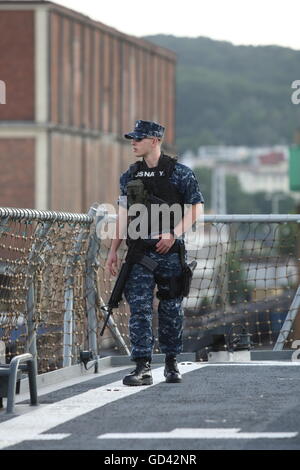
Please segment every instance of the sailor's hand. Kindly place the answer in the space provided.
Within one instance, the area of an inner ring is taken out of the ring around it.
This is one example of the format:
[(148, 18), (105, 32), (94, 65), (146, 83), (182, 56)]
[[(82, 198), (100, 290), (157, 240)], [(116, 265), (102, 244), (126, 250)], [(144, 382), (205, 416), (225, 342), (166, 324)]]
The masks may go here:
[(175, 240), (174, 236), (170, 233), (164, 233), (160, 235), (159, 236), (160, 240), (159, 241), (156, 245), (156, 252), (160, 254), (164, 254), (168, 252), (175, 242)]
[(117, 272), (118, 264), (118, 260), (117, 253), (115, 252), (111, 252), (110, 250), (105, 267), (105, 269), (109, 271), (111, 275), (116, 276)]

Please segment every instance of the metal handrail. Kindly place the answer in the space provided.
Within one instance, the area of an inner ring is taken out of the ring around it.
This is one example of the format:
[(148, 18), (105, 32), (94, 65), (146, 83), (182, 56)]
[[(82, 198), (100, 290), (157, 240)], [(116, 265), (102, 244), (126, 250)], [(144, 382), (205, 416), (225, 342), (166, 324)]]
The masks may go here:
[[(248, 223), (252, 222), (263, 223), (284, 223), (293, 222), (300, 223), (300, 214), (204, 214), (203, 218), (199, 217), (199, 222), (210, 223), (223, 223), (244, 222)], [(112, 221), (116, 220), (117, 213), (106, 213), (104, 221), (109, 222), (107, 221), (113, 222)]]
[(204, 222), (226, 223), (239, 222), (249, 222), (272, 223), (280, 223), (295, 222), (300, 223), (300, 214), (228, 214), (222, 215), (224, 214), (219, 214), (215, 215), (205, 214), (204, 217)]
[(32, 209), (26, 209), (6, 208), (0, 207), (0, 219), (7, 218), (19, 220), (34, 220), (66, 222), (75, 222), (89, 224), (93, 223), (93, 217), (86, 215), (88, 214), (76, 213), (61, 212), (51, 211), (44, 211)]

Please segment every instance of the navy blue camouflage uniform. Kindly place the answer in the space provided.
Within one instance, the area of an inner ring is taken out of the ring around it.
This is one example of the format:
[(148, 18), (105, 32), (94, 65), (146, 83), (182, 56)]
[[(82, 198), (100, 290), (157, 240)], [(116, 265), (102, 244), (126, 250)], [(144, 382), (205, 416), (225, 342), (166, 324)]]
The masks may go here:
[[(131, 345), (131, 356), (133, 361), (141, 357), (151, 358), (155, 341), (152, 328), (153, 301), (155, 285), (159, 288), (159, 282), (154, 281), (156, 277), (169, 278), (181, 275), (182, 269), (179, 253), (175, 252), (160, 254), (151, 249), (147, 254), (159, 264), (153, 273), (140, 264), (134, 264), (124, 290), (124, 294), (130, 308), (129, 332)], [(158, 342), (161, 353), (178, 355), (182, 350), (183, 318), (182, 300), (183, 296), (169, 299), (160, 299), (158, 307)], [(195, 204), (204, 202), (197, 180), (192, 170), (183, 164), (176, 162), (174, 169), (169, 179), (181, 193), (184, 204)], [(125, 205), (127, 183), (133, 178), (129, 169), (120, 177), (120, 193), (119, 204)], [(174, 243), (183, 243), (180, 239)]]

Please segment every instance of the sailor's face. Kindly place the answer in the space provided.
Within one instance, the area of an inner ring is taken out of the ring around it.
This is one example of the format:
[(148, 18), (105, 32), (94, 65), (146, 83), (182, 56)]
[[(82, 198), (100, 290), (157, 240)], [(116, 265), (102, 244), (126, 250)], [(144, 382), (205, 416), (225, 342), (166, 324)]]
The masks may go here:
[(132, 139), (131, 142), (133, 152), (136, 157), (142, 157), (149, 154), (153, 148), (153, 138), (144, 138), (142, 139)]

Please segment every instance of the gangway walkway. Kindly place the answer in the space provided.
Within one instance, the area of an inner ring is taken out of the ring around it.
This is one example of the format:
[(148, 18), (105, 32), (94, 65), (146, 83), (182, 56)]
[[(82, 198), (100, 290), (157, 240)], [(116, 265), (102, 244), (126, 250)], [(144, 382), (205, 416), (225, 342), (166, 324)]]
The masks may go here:
[(187, 361), (179, 364), (184, 380), (179, 384), (168, 384), (164, 381), (162, 364), (153, 364), (154, 385), (145, 387), (127, 387), (122, 384), (123, 375), (133, 367), (126, 365), (115, 367), (109, 366), (101, 368), (98, 373), (75, 378), (39, 389), (39, 407), (29, 407), (26, 394), (16, 399), (16, 415), (8, 415), (4, 412), (0, 412), (0, 449), (15, 450), (104, 450), (111, 454), (112, 450), (132, 451), (141, 449), (156, 452), (160, 450), (251, 449), (300, 449), (300, 399), (299, 395), (300, 371), (300, 362), (284, 361), (253, 361), (245, 363), (218, 363)]

